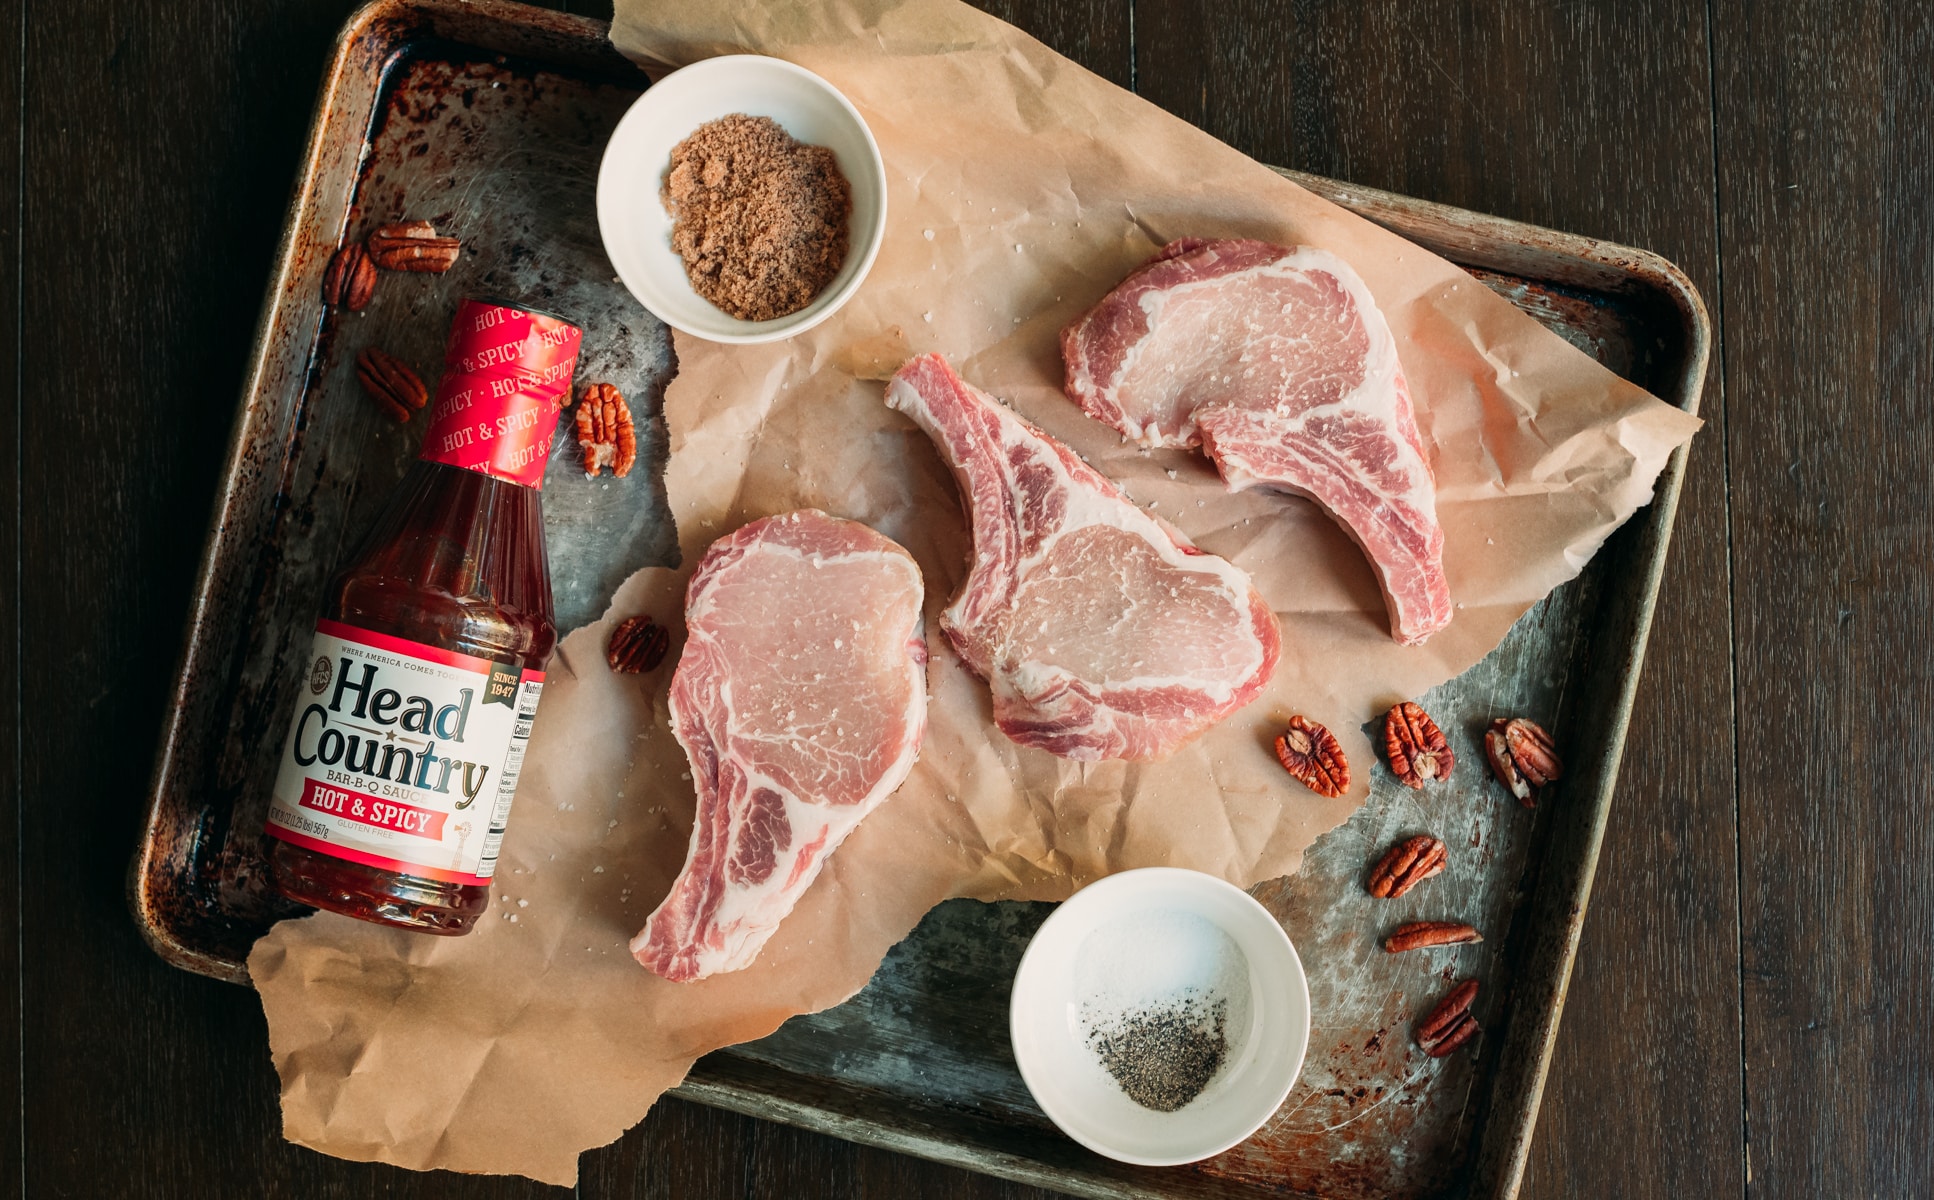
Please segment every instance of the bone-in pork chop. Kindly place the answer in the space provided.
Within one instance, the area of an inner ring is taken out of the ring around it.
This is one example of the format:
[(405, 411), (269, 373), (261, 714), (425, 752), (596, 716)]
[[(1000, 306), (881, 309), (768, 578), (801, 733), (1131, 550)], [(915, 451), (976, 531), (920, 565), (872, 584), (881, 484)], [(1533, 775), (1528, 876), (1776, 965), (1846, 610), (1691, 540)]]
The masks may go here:
[(685, 981), (748, 966), (844, 838), (903, 782), (914, 763), (927, 721), (921, 575), (912, 557), (896, 543), (859, 523), (803, 510), (755, 521), (712, 545), (687, 587), (687, 641), (669, 688), (673, 731), (689, 757), (698, 800), (686, 865), (630, 947), (640, 962), (668, 980)]
[(972, 525), (975, 557), (967, 580), (941, 617), (942, 630), (967, 666), (991, 684), (995, 722), (1014, 741), (1077, 760), (1161, 758), (1254, 698), (1272, 675), (1281, 649), (1276, 619), (1245, 573), (1220, 558), (1197, 551), (1171, 529), (1126, 500), (1108, 480), (996, 400), (964, 383), (938, 355), (912, 359), (892, 378), (886, 401), (924, 428), (956, 473)]
[(1147, 446), (1202, 446), (1232, 490), (1261, 485), (1308, 496), (1329, 512), (1366, 552), (1383, 590), (1396, 640), (1418, 644), (1448, 624), (1452, 615), (1433, 480), (1390, 329), (1360, 277), (1340, 258), (1314, 247), (1285, 248), (1256, 241), (1186, 239), (1171, 243), (1062, 333), (1067, 393), (1091, 415)]

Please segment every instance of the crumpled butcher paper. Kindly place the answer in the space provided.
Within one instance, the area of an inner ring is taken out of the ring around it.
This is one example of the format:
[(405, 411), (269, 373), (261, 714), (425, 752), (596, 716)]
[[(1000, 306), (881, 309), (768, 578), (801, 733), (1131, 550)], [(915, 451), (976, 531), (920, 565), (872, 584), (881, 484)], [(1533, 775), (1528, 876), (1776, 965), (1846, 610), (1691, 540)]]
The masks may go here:
[[(713, 540), (752, 518), (809, 505), (874, 525), (913, 552), (927, 579), (931, 637), (931, 728), (912, 778), (844, 844), (749, 970), (671, 985), (634, 963), (625, 948), (683, 861), (694, 801), (687, 763), (666, 727), (667, 667), (642, 677), (612, 675), (601, 656), (611, 623), (641, 611), (680, 625), (683, 572), (643, 569), (619, 588), (604, 619), (565, 638), (552, 671), (499, 870), (491, 915), (461, 940), (400, 933), (328, 914), (281, 923), (255, 947), (249, 966), (265, 1006), (289, 1139), (341, 1157), (572, 1183), (580, 1151), (616, 1140), (708, 1050), (761, 1037), (792, 1016), (837, 1004), (855, 992), (933, 904), (950, 897), (1055, 899), (1106, 873), (1149, 864), (1194, 867), (1246, 886), (1295, 871), (1305, 848), (1363, 801), (1374, 760), (1364, 723), (1478, 662), (1528, 607), (1579, 571), (1613, 529), (1649, 500), (1656, 476), (1699, 422), (1613, 376), (1449, 263), (1319, 198), (993, 18), (952, 0), (805, 0), (795, 3), (618, 0), (614, 44), (652, 70), (737, 51), (776, 54), (836, 84), (865, 115), (885, 155), (891, 220), (866, 284), (835, 318), (783, 344), (736, 348), (677, 337), (678, 374), (664, 400), (672, 447), (665, 480), (687, 571)], [(968, 380), (1007, 401), (1203, 546), (1248, 570), (1282, 618), (1284, 663), (1263, 697), (1166, 762), (1077, 764), (1015, 746), (992, 727), (986, 688), (963, 669), (930, 622), (964, 576), (971, 543), (952, 480), (926, 438), (882, 403), (882, 380), (911, 354), (941, 351)], [(1306, 501), (1259, 491), (1230, 495), (1201, 456), (1129, 446), (1062, 397), (1056, 333), (1164, 242), (1182, 235), (1250, 237), (1328, 247), (1360, 271), (1394, 329), (1436, 475), (1455, 620), (1420, 649), (1393, 643), (1375, 579), (1354, 543)], [(1274, 763), (1269, 740), (1293, 711), (1328, 724), (1358, 767), (1350, 795), (1324, 801)]]

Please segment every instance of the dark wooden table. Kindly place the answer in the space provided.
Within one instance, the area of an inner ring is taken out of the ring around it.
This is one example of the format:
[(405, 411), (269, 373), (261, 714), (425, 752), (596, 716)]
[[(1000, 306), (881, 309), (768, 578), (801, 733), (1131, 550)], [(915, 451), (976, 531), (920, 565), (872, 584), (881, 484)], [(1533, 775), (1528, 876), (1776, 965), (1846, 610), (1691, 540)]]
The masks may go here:
[[(1526, 1196), (1910, 1196), (1934, 1192), (1934, 816), (1934, 669), (1934, 117), (1934, 8), (1918, 4), (1647, 0), (1001, 0), (992, 7), (1079, 61), (1266, 161), (1658, 250), (1686, 268), (1722, 328), (1613, 821), (1525, 1190)], [(517, 1197), (563, 1194), (522, 1181), (429, 1175), (334, 1161), (282, 1143), (261, 1013), (250, 993), (164, 968), (136, 938), (120, 890), (240, 375), (322, 65), (348, 0), (0, 0), (0, 24), (16, 42), (0, 55), (0, 178), (6, 179), (0, 327), (10, 419), (0, 426), (4, 554), (15, 562), (0, 612), (14, 648), (15, 684), (0, 693), (14, 735), (0, 740), (0, 1058), (17, 1078), (0, 1110), (0, 1179), (32, 1196)], [(582, 1166), (584, 1197), (1014, 1197), (1045, 1194), (673, 1101)]]

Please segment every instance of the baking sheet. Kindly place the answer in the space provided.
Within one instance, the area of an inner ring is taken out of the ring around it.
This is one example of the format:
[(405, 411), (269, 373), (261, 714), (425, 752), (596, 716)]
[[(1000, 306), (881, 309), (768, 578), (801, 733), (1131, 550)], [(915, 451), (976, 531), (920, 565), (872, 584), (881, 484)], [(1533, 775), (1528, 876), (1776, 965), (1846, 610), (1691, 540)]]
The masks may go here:
[[(1698, 423), (1595, 364), (1449, 263), (1298, 187), (991, 18), (949, 0), (832, 0), (786, 5), (625, 0), (613, 42), (634, 59), (671, 65), (731, 52), (776, 53), (827, 76), (867, 117), (885, 162), (890, 220), (871, 274), (844, 309), (806, 333), (760, 346), (723, 346), (675, 333), (678, 372), (666, 389), (666, 493), (686, 564), (746, 521), (807, 506), (866, 522), (908, 547), (929, 587), (930, 699), (922, 756), (904, 786), (850, 836), (749, 968), (682, 985), (636, 970), (621, 950), (684, 861), (692, 816), (692, 785), (670, 733), (665, 677), (614, 677), (600, 661), (611, 623), (642, 611), (677, 629), (686, 573), (646, 568), (621, 586), (606, 618), (565, 637), (524, 767), (518, 823), (500, 862), (499, 919), (442, 944), (326, 914), (280, 923), (251, 952), (292, 1140), (343, 1156), (571, 1181), (578, 1152), (616, 1138), (705, 1051), (766, 1036), (788, 1017), (836, 1005), (862, 988), (885, 954), (941, 899), (1058, 899), (1098, 876), (1145, 864), (1192, 867), (1248, 887), (1293, 873), (1313, 840), (1348, 816), (1377, 775), (1369, 730), (1383, 710), (1461, 673), (1494, 648), (1526, 608), (1573, 575), (1633, 510)], [(988, 693), (931, 627), (974, 556), (953, 478), (921, 433), (882, 403), (882, 380), (911, 354), (937, 350), (1121, 485), (1129, 496), (1249, 572), (1283, 625), (1283, 662), (1260, 699), (1159, 763), (1074, 763), (1010, 743), (993, 728)], [(1058, 331), (1159, 246), (1181, 236), (1243, 236), (1329, 248), (1357, 268), (1391, 324), (1434, 473), (1455, 619), (1421, 648), (1392, 641), (1379, 591), (1352, 539), (1308, 501), (1263, 490), (1229, 494), (1200, 455), (1136, 449), (1062, 396)], [(1287, 780), (1269, 745), (1294, 711), (1331, 725), (1359, 769), (1354, 790), (1326, 800)], [(1386, 1062), (1432, 1097), (1456, 1095), (1470, 1063), (1430, 1060), (1398, 1036)], [(1459, 786), (1482, 786), (1482, 757), (1466, 752)], [(1397, 990), (1391, 1004), (1417, 1005), (1423, 987)], [(1499, 997), (1485, 992), (1476, 1011), (1492, 1021)], [(1398, 959), (1413, 972), (1440, 956)]]
[[(528, 808), (530, 807), (530, 801), (528, 795), (520, 805), (520, 825), (529, 818)], [(548, 701), (546, 711), (551, 720), (558, 720), (557, 712)], [(557, 86), (555, 83), (543, 82), (539, 85), (541, 89), (550, 89), (554, 91)], [(367, 969), (367, 963), (358, 966), (358, 972), (359, 974)], [(1474, 759), (1469, 755), (1467, 750), (1466, 757), (1467, 764), (1474, 763)], [(583, 723), (579, 721), (567, 721), (575, 728)], [(518, 895), (517, 898), (529, 900), (532, 897), (528, 895)], [(404, 1153), (408, 1153), (408, 1147), (403, 1147), (400, 1152)], [(390, 1153), (398, 1153), (399, 1151), (392, 1149)], [(616, 890), (621, 893), (625, 889), (619, 888)], [(510, 892), (506, 889), (506, 895), (515, 894)], [(682, 849), (682, 837), (681, 835), (680, 844)], [(374, 161), (381, 161), (380, 157)], [(615, 885), (617, 881), (610, 881)], [(500, 64), (491, 64), (494, 65), (502, 65)]]

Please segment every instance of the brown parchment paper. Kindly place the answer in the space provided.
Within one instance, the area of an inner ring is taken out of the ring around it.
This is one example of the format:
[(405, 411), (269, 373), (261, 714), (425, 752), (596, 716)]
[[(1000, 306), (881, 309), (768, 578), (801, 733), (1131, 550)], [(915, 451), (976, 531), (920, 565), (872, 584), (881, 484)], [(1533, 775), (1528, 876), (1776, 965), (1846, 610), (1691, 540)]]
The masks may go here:
[[(338, 1156), (572, 1182), (579, 1152), (614, 1140), (701, 1055), (850, 997), (933, 904), (947, 897), (1058, 898), (1108, 871), (1153, 864), (1192, 866), (1245, 885), (1295, 871), (1304, 849), (1361, 803), (1374, 760), (1364, 723), (1477, 662), (1531, 604), (1577, 573), (1610, 532), (1649, 498), (1656, 474), (1698, 423), (1617, 379), (1446, 262), (1325, 202), (992, 18), (951, 0), (812, 0), (791, 4), (618, 0), (613, 42), (650, 67), (745, 50), (785, 56), (831, 79), (864, 113), (887, 159), (890, 227), (868, 282), (837, 317), (784, 345), (728, 348), (678, 337), (679, 375), (665, 397), (672, 447), (666, 481), (687, 568), (713, 539), (756, 517), (808, 504), (870, 523), (912, 550), (927, 579), (930, 618), (963, 578), (970, 542), (952, 481), (924, 436), (882, 404), (882, 379), (913, 353), (936, 350), (1209, 549), (1247, 568), (1283, 619), (1284, 664), (1264, 697), (1164, 763), (1079, 765), (1015, 747), (992, 728), (986, 691), (933, 636), (931, 728), (910, 781), (851, 836), (750, 969), (692, 984), (669, 985), (635, 964), (624, 949), (683, 861), (693, 803), (687, 764), (665, 725), (668, 667), (644, 678), (612, 676), (601, 661), (610, 621), (642, 610), (678, 622), (684, 572), (644, 570), (622, 585), (605, 620), (567, 636), (552, 672), (493, 897), (493, 913), (471, 937), (449, 940), (398, 933), (325, 914), (278, 925), (253, 952), (290, 1139)], [(1056, 333), (1161, 243), (1181, 235), (1238, 235), (1327, 246), (1360, 270), (1394, 328), (1436, 474), (1455, 620), (1421, 649), (1394, 644), (1371, 570), (1346, 535), (1306, 502), (1274, 494), (1227, 494), (1203, 458), (1130, 447), (1061, 397)], [(1352, 794), (1326, 802), (1286, 778), (1268, 740), (1292, 711), (1328, 723), (1357, 767)]]

